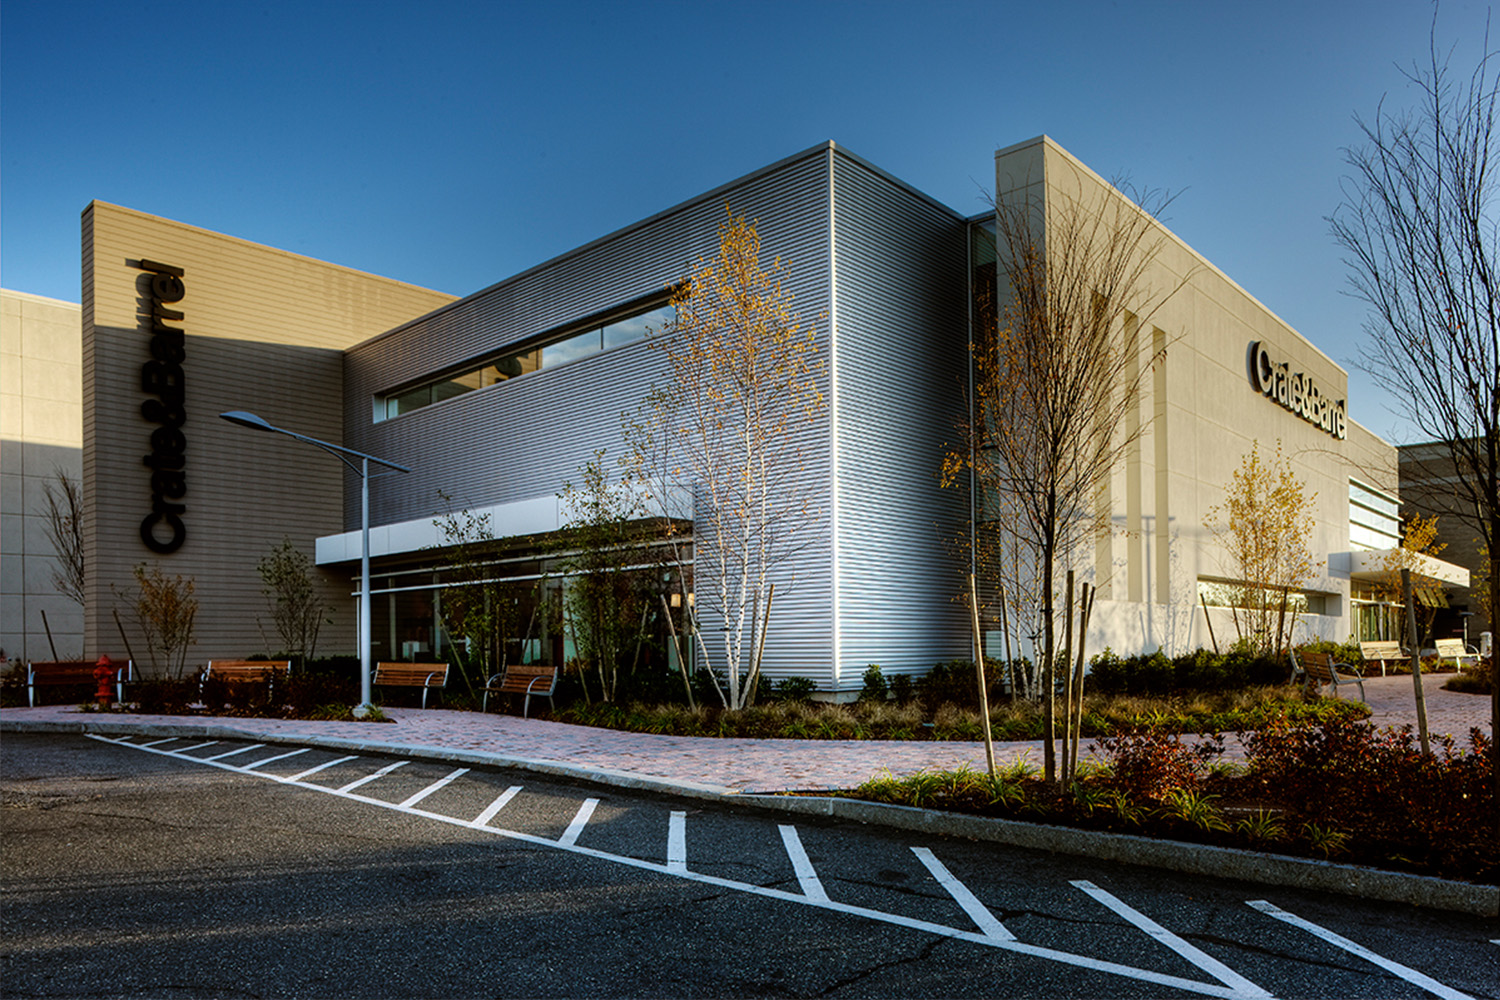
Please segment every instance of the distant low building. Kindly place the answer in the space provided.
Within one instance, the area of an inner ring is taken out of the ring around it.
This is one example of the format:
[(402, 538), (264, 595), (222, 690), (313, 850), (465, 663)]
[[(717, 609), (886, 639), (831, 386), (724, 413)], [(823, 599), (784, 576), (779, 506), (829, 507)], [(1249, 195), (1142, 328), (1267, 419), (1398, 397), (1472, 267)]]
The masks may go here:
[(83, 469), (81, 321), (80, 305), (0, 288), (0, 582), (0, 649), (13, 662), (83, 655), (83, 607), (59, 593), (53, 581), (58, 568), (57, 552), (47, 532), (46, 490), (57, 490), (59, 475), (81, 485)]
[(1444, 607), (1439, 608), (1434, 630), (1436, 637), (1463, 636), (1466, 618), (1470, 643), (1477, 644), (1479, 633), (1494, 630), (1483, 602), (1476, 599), (1476, 584), (1487, 575), (1488, 569), (1478, 529), (1473, 522), (1474, 513), (1456, 487), (1458, 473), (1448, 449), (1439, 441), (1399, 447), (1400, 492), (1404, 510), (1438, 518), (1438, 541), (1446, 544), (1440, 555), (1444, 561), (1466, 568), (1470, 576), (1470, 586), (1444, 588)]

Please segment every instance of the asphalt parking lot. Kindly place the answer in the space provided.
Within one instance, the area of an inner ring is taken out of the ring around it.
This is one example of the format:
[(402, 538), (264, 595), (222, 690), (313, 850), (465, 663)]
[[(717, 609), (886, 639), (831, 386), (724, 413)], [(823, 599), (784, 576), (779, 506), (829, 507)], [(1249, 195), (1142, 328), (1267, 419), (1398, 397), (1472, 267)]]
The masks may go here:
[(1495, 996), (1500, 985), (1500, 927), (1490, 920), (1179, 875), (947, 838), (914, 838), (913, 834), (543, 778), (517, 771), (241, 740), (7, 736), (3, 748), (7, 992), (40, 995), (532, 995)]

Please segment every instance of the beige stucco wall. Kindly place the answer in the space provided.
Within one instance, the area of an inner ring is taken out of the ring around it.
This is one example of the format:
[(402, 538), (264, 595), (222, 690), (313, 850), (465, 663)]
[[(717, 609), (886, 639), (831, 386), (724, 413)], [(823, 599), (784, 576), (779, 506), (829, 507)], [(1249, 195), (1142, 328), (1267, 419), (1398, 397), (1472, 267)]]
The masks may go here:
[[(134, 590), (133, 567), (143, 563), (198, 581), (197, 643), (188, 663), (275, 651), (275, 630), (259, 626), (268, 609), (255, 564), (285, 536), (311, 556), (316, 537), (342, 531), (343, 466), (331, 456), (289, 438), (240, 428), (217, 418), (225, 410), (248, 410), (281, 427), (334, 443), (342, 442), (342, 349), (452, 301), (454, 297), (97, 201), (82, 216), (83, 276), (83, 474), (86, 490), (85, 539), (91, 562), (84, 639), (88, 655), (124, 653), (112, 612), (119, 609), (137, 661), (147, 660), (144, 638), (132, 626), (125, 595)], [(152, 451), (151, 433), (160, 426), (143, 418), (142, 365), (150, 359), (150, 274), (132, 264), (143, 259), (183, 268), (184, 297), (172, 305), (184, 318), (170, 325), (184, 329), (185, 453), (185, 541), (176, 552), (157, 556), (141, 540), (140, 525), (153, 506), (150, 473), (142, 459)], [(324, 595), (337, 611), (320, 638), (319, 654), (354, 652), (354, 605), (347, 579), (324, 575)]]
[[(1347, 401), (1347, 371), (1158, 222), (1155, 257), (1134, 310), (1142, 314), (1141, 336), (1164, 335), (1167, 345), (1164, 376), (1146, 378), (1140, 416), (1146, 428), (1136, 457), (1117, 467), (1109, 488), (1115, 531), (1091, 561), (1094, 577), (1106, 588), (1100, 595), (1096, 640), (1121, 648), (1178, 652), (1210, 644), (1201, 609), (1197, 608), (1197, 578), (1235, 576), (1207, 525), (1212, 508), (1223, 501), (1225, 486), (1255, 442), (1266, 455), (1279, 446), (1313, 499), (1315, 527), (1312, 549), (1320, 565), (1306, 589), (1327, 594), (1327, 616), (1309, 616), (1307, 626), (1326, 636), (1344, 639), (1349, 632), (1348, 527), (1347, 482), (1357, 467), (1381, 475), (1381, 488), (1392, 488), (1395, 449), (1350, 420), (1343, 441), (1259, 394), (1249, 381), (1249, 344), (1263, 341), (1273, 356), (1312, 378), (1326, 397)], [(1049, 200), (1078, 199), (1089, 205), (1120, 196), (1096, 174), (1048, 138), (1043, 137), (996, 153), (997, 197), (1004, 202), (1044, 185)], [(1214, 627), (1221, 645), (1230, 622), (1215, 615)]]
[(80, 308), (77, 304), (9, 290), (0, 290), (0, 647), (11, 661), (53, 658), (45, 630), (50, 628), (58, 657), (73, 657), (82, 650), (83, 614), (77, 603), (59, 594), (52, 580), (57, 567), (55, 549), (46, 532), (46, 487), (59, 471), (78, 482), (82, 463)]

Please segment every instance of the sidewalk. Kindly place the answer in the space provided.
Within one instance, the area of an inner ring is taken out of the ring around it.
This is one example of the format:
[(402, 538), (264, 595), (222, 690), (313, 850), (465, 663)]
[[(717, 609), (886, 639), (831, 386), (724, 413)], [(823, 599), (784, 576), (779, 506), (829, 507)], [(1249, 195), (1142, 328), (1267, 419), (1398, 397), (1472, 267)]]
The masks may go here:
[[(372, 751), (420, 748), (494, 757), (496, 763), (554, 764), (572, 771), (607, 771), (672, 784), (744, 792), (849, 788), (886, 769), (899, 776), (923, 769), (986, 768), (981, 742), (940, 742), (717, 739), (626, 733), (502, 715), (432, 709), (387, 709), (396, 724), (80, 713), (74, 705), (0, 709), (0, 732), (65, 728), (117, 734), (159, 729), (232, 731), (249, 738), (288, 743), (302, 739), (349, 741)], [(1430, 733), (1451, 733), (1465, 747), (1471, 726), (1489, 732), (1489, 698), (1440, 690), (1451, 674), (1423, 677)], [(1366, 678), (1363, 689), (1374, 713), (1371, 721), (1382, 728), (1416, 724), (1412, 677)], [(1025, 757), (1040, 765), (1040, 741), (997, 743), (997, 760), (1006, 762)], [(1243, 759), (1237, 742), (1231, 737), (1227, 757)]]

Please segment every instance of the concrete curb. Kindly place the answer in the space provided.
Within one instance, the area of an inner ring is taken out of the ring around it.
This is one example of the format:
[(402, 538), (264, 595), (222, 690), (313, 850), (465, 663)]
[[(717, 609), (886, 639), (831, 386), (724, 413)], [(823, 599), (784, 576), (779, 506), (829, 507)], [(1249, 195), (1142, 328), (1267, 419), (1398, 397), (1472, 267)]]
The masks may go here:
[(431, 760), (514, 768), (601, 785), (743, 804), (783, 812), (805, 814), (940, 835), (955, 836), (1024, 848), (1277, 886), (1332, 892), (1368, 899), (1402, 903), (1487, 917), (1500, 916), (1500, 888), (1349, 865), (1235, 849), (983, 817), (851, 799), (803, 795), (743, 793), (730, 788), (493, 753), (292, 733), (249, 732), (230, 725), (190, 726), (82, 719), (74, 721), (2, 721), (0, 733), (65, 733), (245, 739), (266, 743), (311, 745), (328, 749), (413, 756)]

